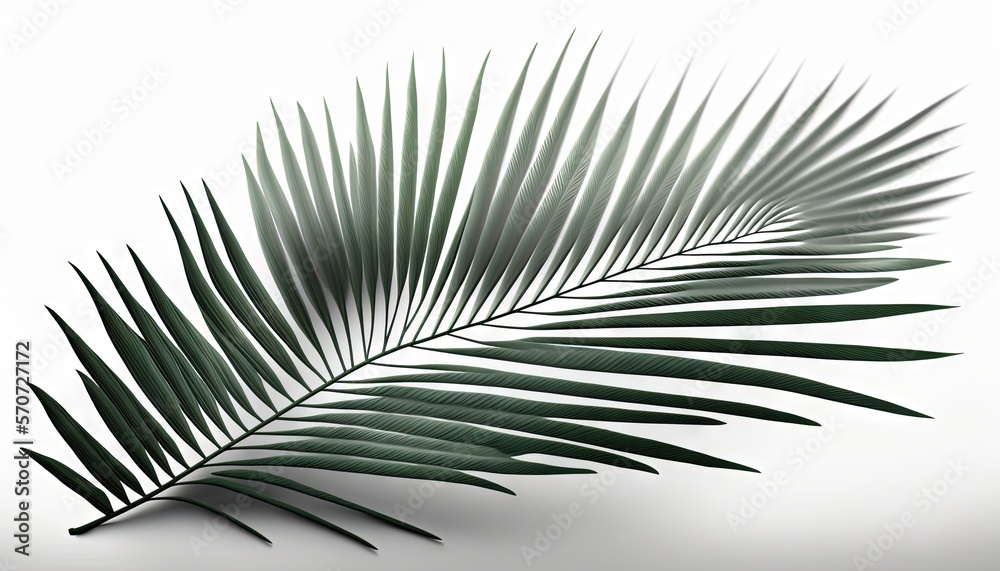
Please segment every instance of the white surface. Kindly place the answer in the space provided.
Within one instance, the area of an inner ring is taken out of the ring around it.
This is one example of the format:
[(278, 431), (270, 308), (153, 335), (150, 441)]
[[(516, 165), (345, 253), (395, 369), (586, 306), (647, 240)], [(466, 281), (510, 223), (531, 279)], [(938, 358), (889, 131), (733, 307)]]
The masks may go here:
[[(480, 128), (495, 118), (527, 52), (540, 42), (526, 93), (534, 93), (572, 28), (577, 30), (568, 65), (577, 65), (598, 33), (602, 33), (580, 109), (590, 104), (631, 42), (608, 115), (621, 117), (635, 91), (655, 65), (636, 132), (640, 137), (679, 76), (676, 58), (693, 42), (708, 44), (696, 58), (679, 114), (689, 112), (725, 64), (708, 122), (716, 126), (773, 55), (777, 58), (749, 112), (760, 113), (803, 59), (807, 62), (786, 107), (794, 110), (846, 63), (832, 100), (839, 101), (870, 74), (863, 105), (899, 88), (878, 124), (885, 127), (964, 84), (969, 87), (920, 129), (967, 123), (953, 138), (961, 148), (920, 176), (977, 172), (949, 189), (972, 194), (943, 208), (934, 235), (904, 243), (903, 255), (949, 259), (954, 263), (905, 274), (894, 284), (851, 300), (961, 304), (945, 316), (923, 348), (965, 353), (954, 358), (897, 365), (794, 362), (780, 367), (887, 398), (932, 415), (936, 420), (902, 418), (804, 398), (717, 387), (706, 389), (710, 395), (740, 397), (826, 420), (842, 427), (808, 460), (796, 460), (796, 447), (817, 446), (816, 429), (734, 420), (724, 428), (629, 428), (753, 465), (760, 475), (653, 462), (661, 474), (627, 473), (600, 494), (582, 477), (497, 477), (520, 494), (515, 498), (459, 487), (439, 488), (409, 520), (445, 538), (439, 545), (350, 514), (349, 527), (380, 545), (377, 554), (321, 529), (254, 505), (247, 518), (276, 542), (270, 548), (231, 528), (197, 552), (189, 538), (203, 534), (204, 514), (177, 504), (150, 506), (81, 538), (64, 532), (96, 516), (39, 467), (33, 471), (31, 559), (13, 553), (11, 518), (0, 529), (7, 538), (4, 569), (518, 569), (527, 565), (522, 549), (575, 501), (584, 512), (530, 567), (541, 569), (690, 569), (849, 570), (890, 525), (912, 512), (916, 522), (874, 565), (877, 570), (996, 569), (1000, 469), (994, 440), (1000, 428), (995, 363), (998, 315), (997, 135), (998, 53), (993, 2), (892, 1), (558, 2), (451, 3), (409, 0), (362, 3), (213, 1), (175, 3), (69, 2), (44, 19), (44, 2), (21, 0), (4, 4), (0, 113), (4, 207), (0, 219), (0, 251), (6, 271), (0, 343), (8, 360), (18, 338), (34, 341), (35, 380), (76, 411), (91, 411), (74, 370), (79, 365), (42, 305), (58, 309), (105, 355), (110, 347), (68, 260), (96, 278), (103, 275), (95, 249), (120, 268), (130, 267), (125, 244), (135, 247), (171, 292), (186, 291), (176, 249), (156, 197), (180, 209), (179, 179), (192, 188), (207, 177), (240, 235), (255, 242), (238, 155), (250, 149), (255, 121), (272, 128), (268, 97), (286, 114), (298, 100), (318, 123), (324, 96), (331, 104), (344, 148), (353, 127), (354, 75), (360, 78), (371, 114), (378, 116), (386, 62), (390, 67), (397, 120), (402, 117), (403, 88), (411, 53), (416, 56), (423, 126), (429, 121), (442, 47), (447, 52), (450, 100), (461, 108), (482, 57), (492, 49)], [(820, 328), (814, 339), (892, 344), (923, 343), (934, 314)], [(387, 509), (407, 501), (412, 482), (338, 475), (338, 488), (346, 497)], [(734, 534), (726, 518), (782, 471), (787, 483)], [(71, 454), (34, 406), (32, 435), (40, 449), (69, 463)], [(925, 511), (913, 499), (959, 461), (970, 469)], [(61, 175), (53, 165), (101, 125), (107, 132), (80, 165)], [(364, 42), (357, 31), (391, 16), (356, 54), (345, 56), (345, 45)], [(12, 463), (2, 469), (7, 513), (14, 507)], [(22, 43), (23, 17), (46, 23)], [(80, 422), (105, 430), (95, 412), (81, 412)], [(481, 128), (470, 155), (480, 152), (489, 131)], [(178, 296), (183, 308), (194, 309), (188, 296)], [(122, 99), (135, 88), (141, 102)]]

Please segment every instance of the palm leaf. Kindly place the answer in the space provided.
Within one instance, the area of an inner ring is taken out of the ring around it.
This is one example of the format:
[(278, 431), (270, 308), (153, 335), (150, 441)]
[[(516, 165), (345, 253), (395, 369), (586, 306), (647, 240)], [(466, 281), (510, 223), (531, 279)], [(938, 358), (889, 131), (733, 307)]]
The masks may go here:
[[(115, 441), (102, 443), (52, 395), (33, 387), (50, 420), (77, 458), (70, 465), (30, 450), (31, 458), (104, 514), (70, 533), (83, 533), (151, 500), (175, 500), (213, 512), (267, 542), (257, 530), (185, 492), (190, 485), (246, 495), (372, 548), (371, 543), (332, 521), (323, 506), (356, 510), (402, 530), (437, 539), (435, 534), (344, 498), (331, 478), (320, 487), (304, 484), (297, 472), (350, 473), (447, 482), (513, 494), (487, 474), (547, 475), (569, 479), (600, 463), (654, 474), (676, 463), (751, 472), (750, 458), (729, 459), (589, 422), (721, 426), (730, 417), (813, 426), (811, 418), (759, 404), (675, 394), (657, 387), (657, 379), (694, 380), (779, 391), (913, 418), (927, 415), (878, 395), (843, 388), (817, 370), (805, 375), (738, 362), (743, 356), (880, 362), (936, 359), (954, 353), (765, 336), (746, 340), (725, 327), (820, 324), (879, 319), (945, 309), (918, 303), (812, 302), (892, 286), (897, 274), (942, 264), (939, 260), (868, 255), (893, 249), (918, 234), (907, 227), (933, 220), (923, 213), (955, 197), (938, 192), (956, 176), (890, 187), (945, 153), (926, 149), (949, 129), (910, 134), (951, 95), (869, 137), (887, 98), (846, 122), (860, 87), (819, 120), (835, 82), (831, 81), (766, 150), (763, 144), (794, 83), (788, 81), (757, 117), (746, 118), (765, 74), (717, 121), (716, 85), (693, 99), (694, 113), (678, 119), (683, 77), (641, 139), (623, 177), (640, 103), (638, 93), (601, 153), (596, 151), (598, 131), (616, 88), (617, 73), (593, 80), (591, 47), (560, 94), (558, 78), (571, 52), (568, 41), (550, 67), (528, 108), (520, 109), (536, 51), (532, 49), (492, 129), (476, 129), (486, 61), (479, 71), (452, 146), (445, 150), (447, 83), (443, 57), (429, 127), (421, 128), (415, 62), (410, 65), (401, 132), (395, 128), (388, 69), (377, 143), (359, 83), (356, 87), (355, 137), (343, 157), (325, 102), (326, 141), (318, 137), (300, 106), (301, 155), (276, 113), (281, 169), (273, 164), (258, 130), (256, 172), (244, 161), (251, 209), (265, 269), (252, 265), (254, 238), (237, 235), (206, 184), (207, 210), (183, 187), (186, 211), (165, 209), (189, 292), (165, 290), (135, 252), (131, 253), (149, 303), (102, 257), (127, 316), (79, 269), (116, 354), (103, 359), (55, 312), (50, 310), (82, 364), (80, 380)], [(577, 116), (577, 103), (588, 89), (600, 90), (593, 106)], [(654, 379), (643, 390), (627, 385), (635, 375)], [(486, 143), (484, 157), (468, 155), (478, 137)], [(177, 297), (188, 295), (197, 311), (186, 315)], [(424, 156), (418, 152), (422, 132), (430, 134)], [(617, 332), (638, 327), (649, 333), (641, 337)], [(732, 140), (742, 121), (748, 121), (742, 140)], [(193, 233), (175, 213), (190, 214)], [(573, 379), (582, 372), (597, 376), (588, 382)]]

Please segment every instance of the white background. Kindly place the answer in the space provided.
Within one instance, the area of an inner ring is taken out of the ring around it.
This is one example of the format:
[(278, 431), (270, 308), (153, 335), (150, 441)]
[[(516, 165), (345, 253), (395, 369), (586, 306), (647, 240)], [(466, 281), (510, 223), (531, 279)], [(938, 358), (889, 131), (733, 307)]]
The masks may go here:
[[(621, 56), (629, 49), (608, 113), (620, 118), (648, 73), (653, 70), (636, 130), (639, 135), (675, 84), (685, 51), (699, 47), (679, 113), (689, 113), (721, 69), (726, 68), (705, 121), (716, 126), (775, 53), (775, 62), (747, 112), (760, 114), (804, 59), (803, 72), (787, 99), (786, 113), (802, 105), (844, 65), (831, 99), (838, 102), (871, 75), (859, 103), (869, 105), (898, 88), (879, 124), (886, 127), (959, 87), (968, 87), (920, 130), (966, 123), (949, 141), (961, 147), (918, 177), (976, 172), (948, 189), (971, 194), (940, 209), (928, 236), (905, 243), (904, 254), (952, 260), (950, 264), (903, 275), (896, 285), (852, 297), (852, 302), (895, 301), (962, 305), (951, 312), (827, 327), (820, 338), (963, 352), (949, 359), (898, 365), (803, 363), (773, 365), (899, 402), (933, 416), (934, 420), (905, 418), (802, 398), (712, 386), (710, 396), (742, 398), (830, 421), (838, 431), (807, 460), (795, 460), (797, 447), (816, 446), (816, 429), (734, 420), (724, 427), (628, 429), (756, 466), (759, 475), (654, 462), (661, 474), (620, 474), (594, 504), (581, 490), (588, 477), (496, 478), (519, 493), (517, 499), (474, 489), (441, 488), (408, 520), (445, 538), (441, 545), (355, 516), (341, 521), (381, 547), (377, 554), (322, 529), (255, 505), (246, 517), (276, 542), (270, 548), (231, 528), (197, 551), (189, 540), (204, 533), (205, 514), (180, 505), (149, 506), (80, 538), (65, 532), (97, 514), (39, 468), (33, 470), (31, 559), (14, 554), (10, 516), (0, 526), (5, 543), (0, 569), (521, 569), (527, 564), (522, 548), (573, 502), (582, 502), (585, 512), (530, 564), (538, 569), (853, 569), (883, 532), (909, 511), (917, 520), (873, 565), (877, 570), (995, 569), (1000, 561), (1000, 509), (996, 365), (997, 313), (998, 52), (994, 2), (901, 1), (532, 2), (449, 3), (424, 0), (332, 2), (194, 1), (164, 3), (64, 2), (44, 16), (47, 2), (18, 0), (3, 5), (0, 98), (3, 192), (0, 241), (5, 277), (0, 343), (11, 361), (15, 340), (31, 338), (35, 351), (34, 381), (57, 395), (99, 436), (111, 438), (89, 405), (74, 371), (79, 365), (42, 305), (57, 309), (106, 355), (110, 347), (68, 260), (109, 288), (94, 251), (128, 269), (127, 243), (141, 254), (170, 292), (186, 292), (179, 260), (157, 197), (181, 208), (179, 180), (196, 189), (201, 177), (211, 183), (240, 235), (255, 243), (238, 155), (249, 151), (256, 123), (273, 130), (268, 97), (287, 116), (299, 101), (317, 123), (326, 97), (345, 146), (353, 125), (354, 77), (360, 78), (372, 115), (378, 117), (385, 67), (388, 63), (398, 119), (409, 61), (415, 54), (424, 125), (430, 118), (442, 47), (447, 55), (453, 132), (479, 63), (492, 49), (479, 127), (494, 119), (532, 44), (540, 43), (526, 93), (536, 90), (571, 30), (578, 30), (567, 64), (578, 65), (591, 42), (602, 32), (581, 108), (593, 103)], [(387, 510), (407, 500), (412, 482), (336, 476), (343, 495)], [(35, 406), (32, 435), (41, 450), (75, 466), (70, 453)], [(788, 481), (735, 532), (730, 518), (781, 470)], [(912, 499), (945, 475), (950, 461), (970, 468), (925, 512)], [(107, 132), (69, 172), (56, 166), (102, 122)], [(2, 470), (5, 514), (14, 508), (12, 463)], [(482, 129), (469, 156), (481, 153), (488, 130)], [(122, 101), (134, 88), (143, 101)], [(194, 310), (187, 294), (177, 303)]]

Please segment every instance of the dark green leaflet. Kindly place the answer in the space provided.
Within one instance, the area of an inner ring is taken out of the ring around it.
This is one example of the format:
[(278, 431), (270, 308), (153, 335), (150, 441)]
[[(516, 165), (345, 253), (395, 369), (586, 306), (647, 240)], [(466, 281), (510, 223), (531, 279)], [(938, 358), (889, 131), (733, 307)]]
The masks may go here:
[(740, 277), (808, 273), (840, 273), (901, 271), (926, 267), (946, 263), (938, 260), (905, 259), (901, 258), (829, 258), (818, 260), (773, 259), (755, 260), (732, 260), (680, 266), (672, 266), (662, 270), (673, 272), (680, 270), (699, 270), (692, 272), (675, 274), (667, 276), (633, 280), (615, 280), (643, 283), (671, 282)]
[[(385, 308), (389, 307), (392, 284), (393, 258), (395, 238), (394, 234), (395, 204), (394, 170), (392, 123), (389, 80), (389, 72), (386, 68), (385, 91), (378, 168), (377, 191), (378, 204), (377, 208), (379, 273), (379, 279), (382, 283), (383, 301)], [(382, 319), (385, 323), (383, 345), (388, 336), (389, 318)]]
[[(420, 195), (415, 215), (408, 273), (408, 305), (403, 324), (409, 326), (411, 313), (417, 308), (416, 294), (424, 264), (428, 243), (438, 173), (444, 137), (447, 94), (444, 54), (442, 52), (442, 69), (437, 91), (437, 95), (431, 130), (420, 188)], [(405, 332), (400, 334), (400, 343)]]
[(654, 313), (546, 323), (524, 327), (528, 329), (580, 329), (603, 328), (754, 326), (771, 325), (821, 323), (873, 319), (948, 309), (952, 306), (917, 304), (889, 304), (885, 305), (821, 305), (693, 311), (686, 312)]
[[(748, 404), (682, 395), (667, 394), (642, 390), (544, 377), (459, 365), (429, 365), (413, 367), (427, 370), (422, 373), (378, 378), (378, 383), (402, 383), (413, 382), (491, 386), (590, 398), (606, 401), (625, 402), (722, 413), (739, 416), (799, 424), (818, 425), (813, 421), (796, 415)], [(341, 384), (365, 384), (376, 381), (341, 381)]]
[(112, 507), (105, 493), (74, 471), (56, 460), (32, 450), (24, 450), (30, 458), (56, 477), (62, 483), (73, 490), (102, 512), (108, 514), (112, 512)]
[(862, 407), (910, 416), (926, 416), (917, 412), (886, 401), (790, 374), (718, 362), (667, 355), (615, 351), (582, 347), (545, 345), (526, 342), (490, 342), (487, 347), (438, 349), (436, 351), (503, 361), (624, 374), (650, 375), (745, 385), (782, 390)]
[[(715, 280), (711, 287), (703, 285), (696, 288), (680, 286), (661, 286), (657, 288), (647, 288), (640, 293), (608, 294), (609, 298), (628, 297), (633, 299), (581, 308), (551, 312), (550, 315), (577, 315), (601, 312), (716, 301), (771, 299), (836, 295), (863, 291), (893, 283), (895, 278), (858, 278), (846, 279), (824, 278), (745, 278), (741, 280)], [(604, 295), (580, 299), (605, 299)], [(635, 298), (634, 295), (657, 296)]]
[[(407, 86), (407, 98), (401, 156), (396, 242), (396, 285), (397, 297), (392, 316), (387, 325), (385, 344), (388, 344), (401, 304), (406, 285), (407, 276), (413, 260), (414, 240), (415, 226), (422, 224), (414, 220), (415, 211), (418, 218), (424, 214), (416, 211), (417, 191), (418, 136), (417, 113), (417, 91), (414, 59), (411, 58), (410, 74)], [(407, 303), (412, 304), (413, 291)], [(425, 170), (431, 167), (425, 164)], [(416, 280), (410, 281), (415, 286)], [(432, 132), (432, 138), (437, 133)], [(435, 161), (440, 157), (431, 159)]]
[(568, 344), (585, 346), (705, 352), (737, 353), (755, 355), (766, 355), (838, 360), (893, 361), (932, 359), (955, 355), (947, 353), (894, 348), (822, 343), (758, 340), (660, 337), (655, 338), (615, 337), (611, 338), (579, 337), (532, 337), (523, 340), (527, 342), (545, 344)]

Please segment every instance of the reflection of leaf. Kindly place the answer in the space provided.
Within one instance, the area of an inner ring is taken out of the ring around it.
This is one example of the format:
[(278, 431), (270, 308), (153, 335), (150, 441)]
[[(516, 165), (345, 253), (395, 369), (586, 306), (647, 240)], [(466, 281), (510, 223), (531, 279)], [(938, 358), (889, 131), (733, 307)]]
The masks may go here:
[[(615, 79), (590, 86), (591, 48), (561, 96), (556, 92), (569, 43), (533, 98), (524, 93), (535, 52), (528, 57), (495, 124), (482, 136), (476, 119), (485, 61), (450, 149), (445, 148), (447, 91), (442, 61), (426, 155), (420, 161), (417, 76), (411, 64), (401, 129), (394, 129), (388, 75), (379, 125), (371, 120), (358, 85), (356, 138), (343, 155), (327, 109), (324, 146), (300, 107), (301, 155), (277, 113), (279, 166), (258, 132), (256, 172), (245, 162), (249, 195), (259, 246), (236, 233), (207, 186), (208, 209), (201, 210), (185, 189), (186, 215), (166, 210), (192, 300), (165, 290), (137, 254), (133, 255), (149, 304), (104, 261), (127, 316), (79, 271), (118, 356), (105, 361), (54, 311), (84, 369), (79, 378), (116, 442), (101, 443), (54, 398), (35, 386), (38, 402), (95, 483), (68, 466), (34, 451), (32, 458), (106, 515), (72, 531), (80, 534), (152, 499), (173, 499), (208, 510), (267, 540), (249, 525), (183, 492), (193, 485), (234, 491), (314, 522), (370, 547), (369, 542), (312, 511), (309, 497), (358, 511), (435, 540), (436, 535), (299, 480), (299, 471), (342, 472), (453, 482), (513, 494), (509, 488), (477, 473), (550, 475), (587, 473), (593, 469), (518, 458), (529, 454), (657, 472), (632, 455), (733, 470), (754, 470), (741, 462), (604, 427), (588, 426), (588, 421), (713, 426), (731, 416), (811, 426), (814, 420), (766, 406), (621, 386), (629, 376), (699, 380), (790, 392), (906, 416), (925, 416), (907, 407), (808, 377), (736, 362), (742, 355), (864, 361), (929, 360), (949, 353), (787, 339), (742, 339), (732, 332), (711, 335), (706, 329), (869, 320), (941, 309), (935, 305), (815, 303), (809, 301), (882, 288), (896, 280), (888, 275), (940, 264), (935, 260), (863, 255), (899, 248), (896, 243), (917, 234), (899, 230), (928, 220), (914, 216), (950, 198), (931, 194), (955, 177), (889, 188), (943, 152), (924, 152), (946, 129), (912, 139), (905, 136), (947, 97), (873, 138), (859, 142), (885, 100), (846, 124), (856, 91), (820, 120), (832, 82), (767, 147), (763, 144), (793, 82), (734, 140), (760, 79), (712, 130), (712, 89), (686, 117), (677, 105), (683, 97), (680, 83), (632, 151), (638, 96), (600, 152), (594, 150)], [(470, 156), (473, 137), (488, 136), (483, 157)], [(644, 328), (644, 336), (617, 334), (622, 329)], [(116, 509), (101, 487), (122, 503)], [(119, 358), (129, 378), (113, 368)], [(250, 261), (262, 256), (267, 271)], [(195, 231), (183, 230), (189, 214)]]

